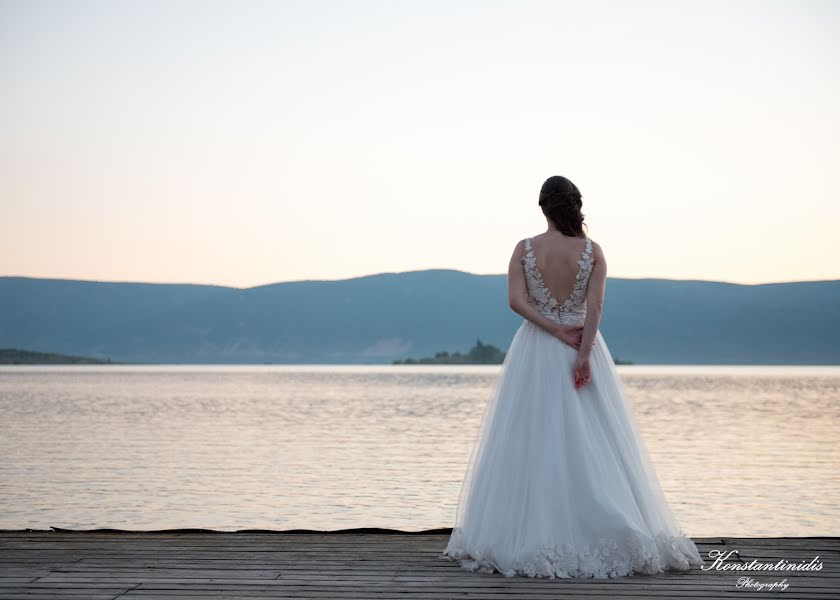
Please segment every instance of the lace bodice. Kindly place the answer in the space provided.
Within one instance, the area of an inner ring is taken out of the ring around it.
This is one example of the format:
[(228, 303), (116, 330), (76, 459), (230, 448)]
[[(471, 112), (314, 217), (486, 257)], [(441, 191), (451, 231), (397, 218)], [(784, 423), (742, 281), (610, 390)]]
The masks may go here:
[(525, 254), (521, 260), (525, 271), (528, 297), (529, 301), (534, 304), (542, 314), (560, 324), (582, 324), (586, 315), (586, 291), (593, 264), (591, 239), (587, 237), (585, 241), (585, 246), (580, 258), (577, 262), (579, 267), (573, 289), (568, 297), (562, 303), (554, 298), (546, 286), (536, 264), (536, 258), (530, 238), (525, 238)]

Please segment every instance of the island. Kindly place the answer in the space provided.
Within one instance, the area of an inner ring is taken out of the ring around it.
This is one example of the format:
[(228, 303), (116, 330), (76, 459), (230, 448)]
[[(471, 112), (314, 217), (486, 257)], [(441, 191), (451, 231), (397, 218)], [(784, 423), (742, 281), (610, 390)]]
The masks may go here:
[[(425, 357), (417, 359), (409, 358), (398, 360), (394, 360), (391, 364), (502, 364), (504, 360), (506, 353), (492, 345), (482, 343), (480, 339), (477, 339), (475, 345), (465, 354), (458, 352), (450, 353), (446, 351), (437, 352), (433, 357)], [(617, 365), (627, 365), (634, 364), (630, 361), (620, 360), (614, 357), (614, 363)]]
[(0, 364), (11, 365), (36, 365), (69, 364), (121, 364), (110, 360), (110, 358), (103, 360), (81, 356), (59, 354), (24, 350), (12, 348), (0, 349)]
[(495, 346), (488, 344), (483, 344), (479, 338), (476, 343), (465, 355), (459, 352), (450, 353), (446, 351), (437, 352), (433, 357), (426, 357), (418, 359), (408, 358), (401, 360), (394, 360), (392, 364), (503, 364), (505, 353)]

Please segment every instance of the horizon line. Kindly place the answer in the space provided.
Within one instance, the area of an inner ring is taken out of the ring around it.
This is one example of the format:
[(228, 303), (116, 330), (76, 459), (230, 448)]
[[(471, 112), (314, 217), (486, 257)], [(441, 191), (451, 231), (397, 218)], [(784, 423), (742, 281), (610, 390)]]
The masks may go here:
[[(86, 283), (162, 285), (217, 287), (241, 291), (283, 284), (341, 282), (388, 275), (399, 275), (432, 272), (447, 272), (460, 273), (476, 277), (506, 277), (508, 273), (483, 274), (449, 268), (427, 268), (402, 271), (385, 271), (335, 279), (303, 279), (278, 281), (242, 287), (232, 285), (209, 283), (179, 282), (164, 282), (129, 280), (84, 279), (64, 277), (43, 277), (27, 275), (0, 275), (0, 279), (24, 279), (75, 282)], [(722, 280), (686, 278), (682, 279), (663, 277), (630, 277), (608, 276), (606, 280), (644, 281), (642, 280), (659, 281), (717, 283), (723, 284), (754, 287), (758, 286), (797, 283), (824, 283), (840, 281), (840, 279), (821, 279), (778, 281), (755, 283), (744, 283)]]

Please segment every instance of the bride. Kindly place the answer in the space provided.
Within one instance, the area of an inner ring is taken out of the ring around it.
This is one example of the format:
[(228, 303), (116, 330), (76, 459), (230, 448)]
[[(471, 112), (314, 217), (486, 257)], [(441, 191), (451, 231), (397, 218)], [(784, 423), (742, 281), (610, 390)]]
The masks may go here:
[(499, 572), (505, 576), (602, 578), (688, 569), (703, 562), (693, 541), (681, 530), (666, 501), (633, 415), (632, 405), (599, 330), (607, 271), (603, 249), (584, 234), (581, 194), (575, 185), (565, 177), (552, 176), (543, 184), (538, 201), (549, 227), (544, 233), (518, 242), (511, 257), (508, 278), (510, 308), (525, 318), (513, 338), (481, 421), (460, 493), (454, 526), (443, 557), (471, 571)]

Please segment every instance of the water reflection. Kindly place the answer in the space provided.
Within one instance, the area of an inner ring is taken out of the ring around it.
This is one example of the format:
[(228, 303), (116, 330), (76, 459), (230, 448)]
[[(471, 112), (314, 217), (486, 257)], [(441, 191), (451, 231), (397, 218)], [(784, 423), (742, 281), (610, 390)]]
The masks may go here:
[[(415, 530), (451, 526), (461, 481), (485, 403), (499, 369), (495, 366), (294, 366), (65, 366), (0, 368), (0, 454), (0, 528), (87, 528), (156, 529), (200, 527), (220, 530), (373, 527)], [(692, 536), (838, 535), (839, 496), (837, 479), (840, 367), (678, 367), (620, 366), (621, 373), (664, 488), (682, 527)]]

